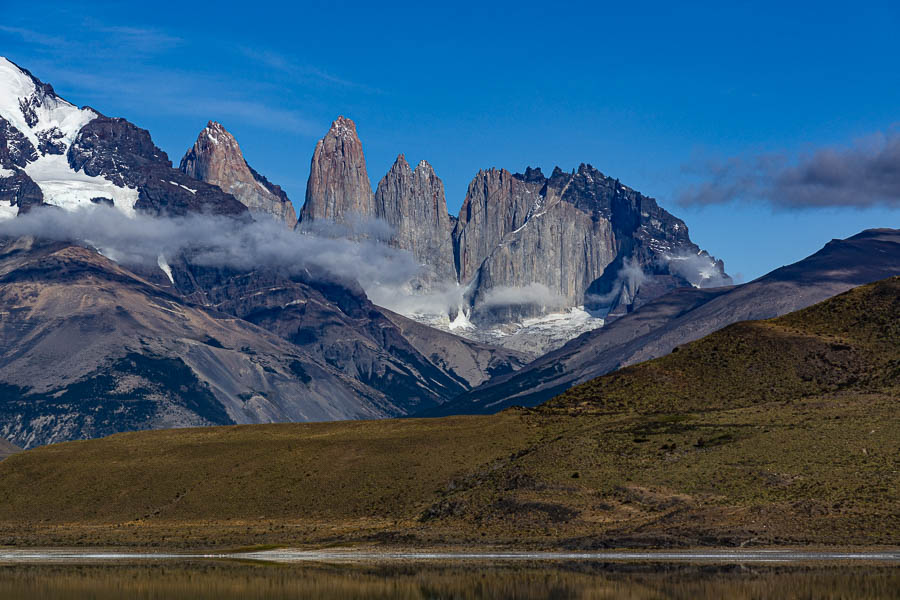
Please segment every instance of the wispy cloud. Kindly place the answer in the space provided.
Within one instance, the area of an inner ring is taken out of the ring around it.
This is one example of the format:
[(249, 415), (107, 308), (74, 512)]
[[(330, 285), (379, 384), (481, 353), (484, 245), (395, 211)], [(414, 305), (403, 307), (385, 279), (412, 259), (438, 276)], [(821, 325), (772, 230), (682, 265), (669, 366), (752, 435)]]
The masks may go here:
[(182, 38), (157, 29), (117, 25), (110, 25), (89, 19), (85, 21), (85, 26), (88, 30), (101, 34), (106, 34), (110, 39), (110, 44), (120, 48), (124, 47), (132, 52), (153, 53), (165, 51), (181, 45), (184, 41)]
[[(194, 42), (169, 31), (106, 21), (91, 16), (79, 18), (79, 26), (62, 34), (48, 33), (29, 22), (0, 25), (0, 42), (5, 36), (26, 49), (15, 57), (37, 76), (76, 96), (79, 103), (89, 103), (102, 113), (112, 97), (116, 106), (131, 105), (163, 115), (195, 116), (204, 119), (234, 119), (266, 129), (306, 135), (318, 134), (322, 123), (307, 118), (301, 111), (280, 104), (275, 99), (291, 96), (278, 93), (279, 84), (264, 77), (249, 78), (197, 68), (180, 60), (174, 64), (166, 58), (161, 61), (156, 57)], [(276, 53), (222, 45), (222, 52), (235, 54), (290, 76), (291, 82), (304, 81), (311, 85), (325, 85), (361, 89), (365, 87), (309, 66), (303, 66)]]
[(365, 289), (391, 290), (388, 296), (398, 298), (409, 281), (420, 273), (420, 267), (410, 252), (394, 248), (375, 240), (351, 240), (296, 233), (273, 219), (248, 220), (219, 216), (192, 214), (181, 217), (156, 217), (144, 214), (129, 217), (114, 207), (90, 205), (69, 212), (42, 205), (16, 218), (0, 221), (0, 235), (41, 237), (45, 239), (76, 242), (96, 249), (106, 256), (124, 265), (154, 266), (161, 256), (169, 260), (188, 255), (194, 264), (225, 267), (242, 270), (271, 269), (289, 275), (312, 273), (326, 274), (331, 278), (357, 282)]
[(268, 129), (289, 131), (307, 135), (316, 135), (320, 133), (321, 124), (308, 119), (297, 111), (282, 109), (254, 101), (213, 99), (209, 98), (203, 99), (198, 97), (193, 108), (185, 108), (187, 114), (196, 114), (200, 116), (212, 114), (220, 119), (227, 116), (236, 117)]
[(0, 25), (0, 32), (7, 35), (16, 37), (28, 44), (33, 44), (45, 47), (60, 47), (68, 46), (68, 42), (65, 38), (55, 35), (46, 34), (39, 31), (21, 27), (15, 27), (4, 25)]
[(315, 81), (340, 87), (350, 88), (369, 93), (382, 94), (382, 90), (337, 76), (315, 67), (297, 62), (290, 57), (269, 50), (256, 48), (240, 47), (239, 52), (246, 58), (261, 66), (290, 76), (308, 81)]
[(92, 59), (113, 57), (117, 59), (126, 59), (155, 54), (169, 50), (184, 42), (181, 38), (160, 30), (119, 25), (105, 24), (93, 19), (83, 19), (77, 28), (78, 35), (61, 35), (55, 32), (48, 33), (39, 29), (20, 26), (0, 25), (0, 34), (16, 37), (26, 44), (37, 47), (43, 51), (55, 51), (59, 53), (76, 53)]
[(775, 153), (733, 157), (723, 161), (696, 161), (683, 167), (683, 171), (697, 180), (681, 193), (679, 200), (682, 205), (706, 205), (736, 202), (765, 202), (776, 208), (801, 209), (828, 207), (844, 207), (865, 208), (877, 206), (900, 208), (900, 129), (894, 127), (885, 132), (879, 132), (850, 146), (822, 148), (811, 153), (795, 157), (784, 153)]
[(249, 83), (237, 85), (235, 81), (212, 76), (145, 67), (139, 77), (125, 77), (118, 73), (106, 74), (92, 71), (58, 67), (51, 63), (40, 61), (31, 69), (37, 76), (52, 83), (57, 87), (76, 91), (80, 102), (87, 102), (100, 112), (104, 112), (104, 103), (115, 96), (117, 104), (150, 107), (155, 114), (198, 117), (203, 120), (211, 119), (222, 120), (233, 118), (271, 131), (283, 131), (305, 135), (317, 135), (322, 124), (308, 118), (302, 112), (252, 99), (266, 95)]

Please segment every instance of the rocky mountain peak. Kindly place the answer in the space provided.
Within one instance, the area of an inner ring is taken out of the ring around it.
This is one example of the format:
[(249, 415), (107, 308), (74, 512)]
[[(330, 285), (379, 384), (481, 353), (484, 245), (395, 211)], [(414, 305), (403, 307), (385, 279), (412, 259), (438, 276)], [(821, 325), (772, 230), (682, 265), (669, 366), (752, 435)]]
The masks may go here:
[(428, 177), (435, 176), (435, 172), (431, 164), (426, 161), (427, 160), (422, 159), (417, 165), (414, 171), (414, 173), (422, 177)]
[(393, 231), (391, 245), (411, 252), (422, 267), (422, 274), (410, 285), (418, 289), (430, 289), (435, 283), (455, 283), (456, 278), (450, 234), (451, 228), (442, 181), (436, 175), (430, 164), (422, 159), (413, 172), (404, 155), (400, 154), (386, 175), (381, 179), (375, 194), (375, 217), (388, 223)]
[(56, 95), (51, 85), (42, 82), (28, 71), (5, 58), (0, 57), (0, 115), (16, 133), (29, 141), (38, 151), (39, 156), (63, 154), (79, 131), (84, 125), (99, 115), (91, 109), (80, 109)]
[(400, 153), (395, 160), (391, 168), (391, 171), (397, 170), (408, 171), (412, 172), (412, 170), (403, 153)]
[(193, 147), (189, 149), (182, 159), (179, 167), (182, 172), (194, 178), (217, 186), (227, 193), (232, 195), (253, 213), (268, 215), (292, 227), (297, 220), (293, 205), (280, 187), (271, 183), (248, 164), (235, 137), (218, 122), (210, 120), (200, 133)]
[(359, 144), (359, 141), (355, 124), (352, 120), (341, 115), (332, 124), (328, 134), (338, 138), (347, 138)]
[[(656, 202), (610, 178), (586, 162), (568, 172), (556, 166), (548, 180), (540, 169), (528, 167), (523, 174), (511, 175), (503, 169), (481, 170), (470, 184), (453, 235), (459, 283), (470, 287), (471, 320), (487, 325), (508, 322), (584, 304), (601, 315), (622, 313), (677, 286), (722, 284), (728, 281), (721, 264), (690, 242), (684, 223), (657, 206)], [(708, 272), (710, 277), (694, 277), (699, 272)]]
[(312, 159), (307, 187), (305, 204), (301, 210), (298, 228), (305, 231), (315, 227), (314, 222), (321, 221), (354, 226), (360, 221), (368, 221), (375, 216), (374, 200), (361, 142), (358, 136), (355, 124), (351, 119), (340, 116), (333, 123), (323, 139), (317, 143)]
[(530, 167), (526, 167), (524, 174), (521, 175), (521, 178), (525, 181), (531, 183), (543, 183), (546, 179), (540, 167), (534, 168)]

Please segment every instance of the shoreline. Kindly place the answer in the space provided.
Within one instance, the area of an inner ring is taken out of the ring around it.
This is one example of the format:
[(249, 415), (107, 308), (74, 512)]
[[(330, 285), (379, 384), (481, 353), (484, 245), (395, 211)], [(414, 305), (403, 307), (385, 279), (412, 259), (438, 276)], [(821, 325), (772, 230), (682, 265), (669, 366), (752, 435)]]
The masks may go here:
[(331, 563), (442, 563), (465, 562), (502, 563), (509, 562), (589, 562), (731, 564), (756, 563), (791, 564), (867, 564), (900, 565), (900, 549), (835, 550), (805, 550), (780, 548), (749, 550), (719, 548), (678, 551), (615, 550), (595, 552), (525, 551), (437, 551), (400, 549), (366, 550), (349, 548), (305, 549), (289, 548), (254, 551), (210, 552), (132, 552), (116, 549), (33, 548), (29, 549), (0, 548), (0, 565), (31, 564), (56, 564), (150, 562), (163, 561), (219, 561), (226, 560), (290, 564)]

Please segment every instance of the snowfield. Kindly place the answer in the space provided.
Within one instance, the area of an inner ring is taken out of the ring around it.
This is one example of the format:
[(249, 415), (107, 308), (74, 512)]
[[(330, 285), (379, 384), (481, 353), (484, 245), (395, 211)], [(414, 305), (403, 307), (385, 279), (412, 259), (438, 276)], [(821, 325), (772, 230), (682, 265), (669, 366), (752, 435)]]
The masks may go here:
[[(38, 149), (42, 135), (48, 135), (67, 150), (72, 144), (83, 127), (100, 115), (89, 109), (80, 109), (68, 102), (37, 87), (33, 79), (7, 59), (0, 57), (0, 115), (19, 131)], [(45, 202), (69, 210), (89, 203), (96, 198), (104, 198), (112, 201), (116, 207), (128, 216), (135, 215), (134, 206), (138, 198), (138, 190), (131, 188), (118, 186), (102, 177), (93, 177), (71, 168), (65, 154), (39, 153), (39, 158), (23, 168), (27, 175), (41, 188)], [(0, 210), (0, 218), (8, 218), (18, 214), (18, 207), (2, 206)], [(0, 177), (9, 177), (15, 173), (0, 168)]]

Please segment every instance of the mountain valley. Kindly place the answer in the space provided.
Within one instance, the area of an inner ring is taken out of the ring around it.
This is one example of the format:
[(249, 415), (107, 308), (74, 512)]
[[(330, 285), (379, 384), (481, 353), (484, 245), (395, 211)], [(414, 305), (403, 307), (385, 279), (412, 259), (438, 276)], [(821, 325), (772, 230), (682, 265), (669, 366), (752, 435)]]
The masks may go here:
[(900, 272), (900, 240), (896, 229), (868, 230), (845, 240), (834, 240), (816, 254), (746, 284), (734, 285), (722, 262), (692, 242), (686, 224), (651, 199), (584, 162), (570, 171), (481, 169), (470, 182), (457, 217), (449, 213), (442, 180), (426, 159), (412, 167), (402, 153), (373, 188), (356, 122), (339, 116), (314, 148), (304, 202), (297, 210), (284, 190), (250, 165), (234, 135), (211, 119), (176, 167), (146, 131), (126, 120), (72, 105), (24, 68), (0, 58), (0, 337), (0, 435), (22, 449), (143, 429), (491, 413), (515, 406), (534, 407), (608, 372), (666, 355), (736, 322), (779, 316)]

